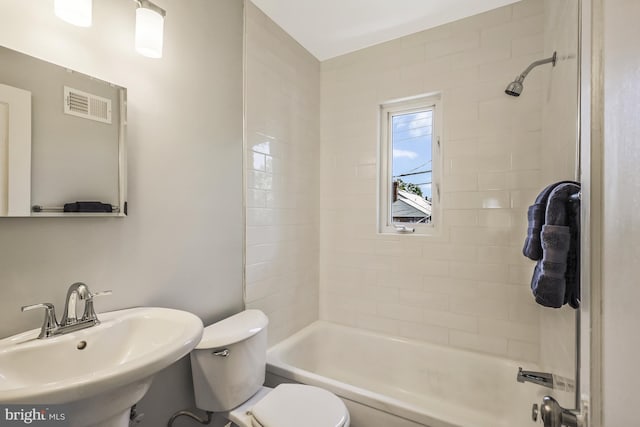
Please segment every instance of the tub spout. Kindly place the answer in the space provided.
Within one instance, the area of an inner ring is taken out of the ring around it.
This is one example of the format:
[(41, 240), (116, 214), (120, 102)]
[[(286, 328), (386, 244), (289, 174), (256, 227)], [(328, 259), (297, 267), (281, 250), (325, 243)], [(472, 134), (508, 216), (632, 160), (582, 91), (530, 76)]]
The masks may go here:
[(528, 371), (524, 371), (520, 366), (517, 376), (517, 381), (521, 383), (529, 382), (553, 389), (554, 384), (553, 379), (553, 375), (549, 373), (542, 372)]

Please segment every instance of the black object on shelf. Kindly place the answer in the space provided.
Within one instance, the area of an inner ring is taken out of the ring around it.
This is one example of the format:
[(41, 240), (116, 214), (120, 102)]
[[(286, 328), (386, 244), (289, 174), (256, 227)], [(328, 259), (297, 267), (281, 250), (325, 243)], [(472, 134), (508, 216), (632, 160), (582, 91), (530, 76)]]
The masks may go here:
[(63, 212), (73, 212), (96, 213), (103, 213), (105, 212), (110, 213), (114, 210), (111, 204), (94, 201), (76, 201), (76, 202), (64, 204)]

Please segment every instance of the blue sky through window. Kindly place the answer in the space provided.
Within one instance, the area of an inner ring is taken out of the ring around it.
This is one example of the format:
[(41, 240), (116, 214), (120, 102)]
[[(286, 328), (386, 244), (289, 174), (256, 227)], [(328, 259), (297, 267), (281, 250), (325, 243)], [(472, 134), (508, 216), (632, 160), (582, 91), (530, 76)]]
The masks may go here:
[(424, 197), (431, 199), (432, 195), (431, 187), (432, 179), (432, 150), (433, 114), (431, 110), (412, 113), (396, 115), (392, 116), (392, 146), (393, 154), (392, 171), (393, 181), (400, 179), (406, 183), (416, 184), (422, 191)]

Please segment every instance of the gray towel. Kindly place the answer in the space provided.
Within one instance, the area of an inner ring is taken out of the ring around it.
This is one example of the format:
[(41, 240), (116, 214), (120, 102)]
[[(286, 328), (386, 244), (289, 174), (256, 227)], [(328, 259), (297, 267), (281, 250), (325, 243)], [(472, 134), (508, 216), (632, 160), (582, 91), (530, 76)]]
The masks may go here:
[(556, 308), (560, 308), (565, 302), (566, 284), (567, 256), (569, 252), (571, 237), (571, 233), (568, 226), (564, 226), (544, 225), (542, 228), (541, 237), (543, 252), (543, 258), (537, 263), (534, 273), (531, 285), (536, 302), (544, 306)]
[(548, 195), (545, 213), (545, 220), (546, 224), (542, 226), (540, 237), (542, 257), (537, 264), (532, 278), (531, 287), (536, 300), (539, 304), (549, 307), (558, 308), (567, 303), (574, 308), (579, 308), (580, 292), (579, 261), (579, 204), (572, 201), (572, 195), (580, 192), (580, 185), (572, 182), (564, 182), (556, 185)]
[(540, 238), (542, 227), (546, 223), (545, 219), (548, 199), (553, 190), (559, 185), (568, 183), (578, 185), (578, 183), (573, 181), (563, 181), (549, 185), (543, 189), (537, 197), (533, 205), (528, 208), (528, 228), (522, 252), (524, 256), (535, 261), (542, 259), (542, 246)]

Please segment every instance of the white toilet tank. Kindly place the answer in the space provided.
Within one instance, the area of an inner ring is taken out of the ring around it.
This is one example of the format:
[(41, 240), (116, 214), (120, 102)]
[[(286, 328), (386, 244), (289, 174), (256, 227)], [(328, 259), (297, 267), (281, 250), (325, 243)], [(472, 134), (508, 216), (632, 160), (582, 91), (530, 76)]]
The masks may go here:
[(266, 361), (267, 339), (266, 328), (268, 324), (268, 317), (259, 310), (246, 310), (204, 328), (203, 336), (200, 342), (191, 353), (191, 367), (195, 392), (196, 406), (201, 409), (216, 412), (229, 411), (247, 400), (258, 391), (264, 382)]

